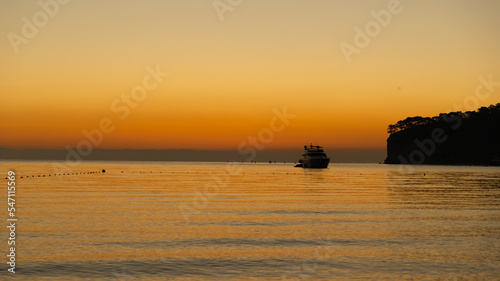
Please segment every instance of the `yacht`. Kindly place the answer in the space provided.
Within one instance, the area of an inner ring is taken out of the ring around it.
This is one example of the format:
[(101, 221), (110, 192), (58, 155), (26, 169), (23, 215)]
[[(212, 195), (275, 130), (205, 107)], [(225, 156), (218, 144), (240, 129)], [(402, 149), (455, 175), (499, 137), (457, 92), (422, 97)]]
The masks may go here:
[(329, 163), (330, 159), (325, 153), (321, 146), (313, 146), (312, 144), (309, 146), (304, 146), (304, 151), (302, 157), (299, 161), (299, 164), (295, 165), (295, 167), (310, 168), (327, 168)]

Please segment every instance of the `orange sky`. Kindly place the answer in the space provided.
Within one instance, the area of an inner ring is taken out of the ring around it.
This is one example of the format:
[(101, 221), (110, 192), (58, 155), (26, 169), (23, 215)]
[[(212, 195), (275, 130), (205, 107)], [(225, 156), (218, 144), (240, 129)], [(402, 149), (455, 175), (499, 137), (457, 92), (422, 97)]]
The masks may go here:
[[(392, 15), (389, 23), (348, 61), (340, 46), (342, 42), (355, 46), (355, 27), (363, 28), (374, 20), (372, 11), (386, 10), (391, 1), (314, 1), (284, 0), (278, 1), (246, 0), (219, 16), (211, 1), (73, 1), (66, 4), (47, 0), (52, 17), (36, 2), (0, 1), (1, 19), (0, 64), (0, 148), (57, 148), (74, 147), (87, 138), (81, 131), (97, 130), (102, 119), (108, 118), (114, 127), (95, 148), (128, 148), (236, 150), (241, 143), (269, 128), (275, 110), (288, 112), (295, 115), (281, 132), (275, 132), (265, 148), (300, 148), (306, 143), (314, 142), (330, 148), (384, 148), (387, 136), (386, 127), (408, 116), (431, 116), (451, 110), (455, 104), (462, 105), (474, 92), (479, 82), (478, 77), (492, 75), (494, 81), (500, 81), (500, 38), (498, 34), (500, 3), (496, 1), (399, 1), (400, 12)], [(149, 74), (146, 67), (170, 73), (152, 89), (124, 118), (113, 103), (132, 92)], [(29, 22), (44, 21), (43, 12), (47, 15), (47, 21), (31, 34), (25, 33), (25, 17)], [(499, 102), (500, 88), (487, 98), (479, 100), (479, 107)], [(12, 42), (13, 34), (25, 38), (25, 43)]]

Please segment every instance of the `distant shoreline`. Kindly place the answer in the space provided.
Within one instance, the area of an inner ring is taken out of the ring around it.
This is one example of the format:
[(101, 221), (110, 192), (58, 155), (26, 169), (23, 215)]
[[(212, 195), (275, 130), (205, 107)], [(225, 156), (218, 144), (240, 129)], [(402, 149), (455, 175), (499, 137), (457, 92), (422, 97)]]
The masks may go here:
[[(428, 167), (432, 166), (447, 167), (486, 167), (484, 168), (493, 167), (500, 167), (495, 165), (467, 164), (397, 164), (393, 163), (371, 162), (334, 162), (330, 164), (329, 169), (333, 168), (337, 165), (357, 165), (373, 165), (396, 166), (404, 166), (406, 165), (410, 167)], [(128, 160), (124, 159), (120, 160), (100, 159), (86, 159), (80, 161), (81, 163), (104, 162), (167, 162), (190, 163), (208, 163), (223, 164), (230, 163), (231, 161), (223, 161), (201, 160)], [(264, 165), (262, 164), (271, 165), (289, 165), (291, 168), (296, 162), (276, 161), (276, 163), (267, 161), (247, 162), (236, 161), (232, 161), (232, 163), (236, 164), (257, 165)], [(45, 162), (63, 162), (67, 160), (55, 159), (12, 159), (0, 158), (0, 163), (5, 162), (13, 161), (13, 162), (17, 161), (22, 162), (22, 161)], [(76, 163), (79, 161), (71, 161)]]
[(382, 163), (380, 164), (386, 165), (403, 166), (407, 165), (408, 166), (452, 166), (456, 167), (460, 166), (467, 167), (500, 167), (500, 166), (489, 164), (491, 165), (485, 164), (474, 164), (454, 163), (432, 163), (416, 164), (412, 164), (394, 163)]
[[(302, 152), (302, 147), (295, 150), (270, 150), (258, 151), (254, 158), (249, 158), (250, 154), (243, 154), (236, 151), (219, 151), (197, 150), (159, 150), (147, 149), (143, 150), (129, 149), (112, 150), (104, 149), (96, 149), (89, 153), (87, 157), (80, 157), (75, 154), (70, 154), (67, 150), (49, 149), (21, 149), (0, 148), (0, 159), (11, 160), (57, 160), (62, 161), (67, 160), (86, 161), (84, 160), (99, 161), (165, 161), (206, 162), (226, 162), (231, 161), (249, 163), (253, 161), (265, 163), (271, 161), (293, 163), (297, 162), (300, 158)], [(374, 149), (330, 149), (326, 148), (326, 152), (331, 159), (333, 163), (382, 163), (386, 155), (386, 148)]]

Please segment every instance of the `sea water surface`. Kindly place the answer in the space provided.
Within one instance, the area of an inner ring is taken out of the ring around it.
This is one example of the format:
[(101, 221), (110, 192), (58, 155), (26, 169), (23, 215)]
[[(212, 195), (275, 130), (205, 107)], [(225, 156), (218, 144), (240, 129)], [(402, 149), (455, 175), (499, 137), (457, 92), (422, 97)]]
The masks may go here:
[[(247, 163), (243, 164), (180, 162), (87, 162), (66, 166), (61, 162), (27, 161), (0, 161), (2, 205), (1, 254), (4, 258), (0, 279), (41, 280), (496, 280), (500, 277), (500, 167), (400, 166), (369, 164), (331, 164), (328, 169), (309, 169), (293, 168), (293, 164)], [(7, 272), (7, 194), (7, 173), (10, 169), (16, 172), (16, 274)]]

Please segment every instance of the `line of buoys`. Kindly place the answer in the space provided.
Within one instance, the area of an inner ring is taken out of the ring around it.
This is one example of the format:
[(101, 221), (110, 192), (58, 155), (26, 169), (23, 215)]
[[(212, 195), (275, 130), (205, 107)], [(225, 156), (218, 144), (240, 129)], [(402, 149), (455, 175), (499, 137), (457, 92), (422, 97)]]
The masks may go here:
[[(75, 175), (95, 174), (100, 173), (106, 173), (105, 169), (104, 169), (100, 171), (78, 172), (57, 174), (51, 174), (43, 175), (45, 174), (39, 175), (32, 175), (22, 176), (19, 178), (42, 177), (49, 177), (54, 176), (54, 177), (58, 176)], [(182, 170), (176, 173), (180, 173), (184, 173)], [(173, 174), (177, 172), (173, 171), (172, 170), (172, 174)], [(210, 171), (211, 174), (215, 173), (213, 172), (215, 171)], [(139, 173), (144, 173), (143, 171), (139, 171)], [(133, 171), (130, 173), (134, 173), (137, 171)], [(157, 173), (163, 173), (163, 171), (161, 171)], [(201, 173), (197, 171), (196, 174), (197, 174)], [(150, 173), (155, 173), (152, 171), (150, 171)], [(189, 172), (185, 172), (187, 174), (191, 173)], [(121, 171), (122, 174), (125, 171)], [(227, 175), (230, 172), (226, 172)], [(242, 172), (243, 175), (246, 172)], [(257, 175), (260, 172), (256, 172)], [(276, 174), (274, 171), (272, 174)], [(292, 173), (286, 173), (291, 175)], [(293, 173), (295, 176), (296, 173)], [(248, 173), (246, 174), (250, 174), (252, 173)], [(194, 173), (194, 172), (190, 172), (192, 173)], [(313, 173), (309, 174), (312, 175), (312, 174)], [(7, 176), (6, 179), (8, 179)]]
[[(281, 164), (281, 161), (265, 161), (263, 162), (259, 162), (261, 163), (265, 163), (267, 162), (271, 164), (272, 163), (276, 163), (280, 162)], [(245, 161), (241, 161), (242, 164), (243, 163), (259, 163), (256, 161), (251, 161), (249, 162)], [(225, 162), (231, 163), (240, 162), (240, 161), (228, 160)], [(285, 161), (282, 163), (286, 164), (287, 162)]]
[[(90, 174), (105, 173), (105, 169), (101, 170), (103, 171), (98, 171), (82, 172), (64, 173), (60, 174), (54, 173), (56, 174), (46, 174), (36, 175), (36, 178), (37, 177), (46, 177), (57, 176), (76, 175)], [(35, 175), (29, 175), (25, 176), (20, 176), (20, 178), (30, 178), (30, 177), (34, 178), (35, 176)], [(8, 179), (7, 176), (6, 179)]]
[[(106, 172), (105, 168), (100, 171), (76, 172), (69, 173), (55, 174), (48, 174), (36, 175), (36, 177), (66, 176), (67, 175), (78, 175), (91, 174), (106, 173)], [(173, 174), (178, 173), (194, 174), (194, 173), (198, 174), (201, 172), (197, 171), (195, 172), (183, 171), (174, 171), (170, 172)], [(35, 175), (29, 175), (25, 176), (21, 176), (20, 178), (26, 178), (35, 177)], [(148, 172), (142, 171), (131, 171), (131, 173), (146, 173)], [(163, 171), (150, 171), (150, 173), (163, 173)], [(296, 175), (297, 173), (286, 172), (287, 175)], [(282, 173), (276, 172), (272, 172), (273, 176), (275, 174), (285, 174), (284, 172)], [(210, 171), (211, 174), (214, 174), (214, 171)], [(121, 173), (123, 174), (124, 172), (122, 169)], [(230, 173), (226, 171), (226, 175)], [(245, 172), (241, 172), (241, 174), (245, 174)], [(246, 174), (253, 174), (248, 172), (247, 172)], [(257, 175), (260, 172), (256, 172)], [(309, 173), (310, 176), (313, 173)], [(166, 173), (169, 171), (165, 171)], [(349, 175), (349, 173), (346, 174)], [(362, 173), (359, 174), (362, 175)], [(6, 179), (8, 179), (7, 176)]]

